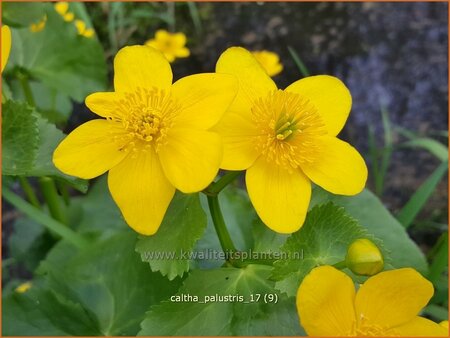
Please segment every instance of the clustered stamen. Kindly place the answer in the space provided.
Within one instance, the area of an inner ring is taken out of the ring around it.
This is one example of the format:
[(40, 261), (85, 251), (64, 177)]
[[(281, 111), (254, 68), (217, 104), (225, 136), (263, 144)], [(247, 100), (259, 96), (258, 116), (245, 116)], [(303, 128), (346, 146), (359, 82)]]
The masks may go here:
[(115, 135), (116, 140), (121, 146), (121, 150), (137, 152), (139, 150), (147, 150), (153, 147), (157, 151), (165, 142), (165, 137), (173, 122), (173, 117), (178, 107), (176, 103), (166, 91), (155, 88), (149, 89), (138, 88), (134, 93), (126, 93), (122, 99), (118, 101), (116, 110), (113, 117), (108, 119), (121, 123), (125, 131), (123, 135)]
[(266, 158), (269, 161), (290, 169), (298, 168), (301, 163), (313, 161), (318, 155), (319, 150), (313, 138), (326, 134), (323, 122), (317, 110), (312, 103), (303, 98), (299, 94), (287, 92), (282, 90), (278, 90), (270, 93), (267, 97), (258, 99), (254, 104), (252, 108), (253, 119), (261, 133), (257, 138), (256, 147)]

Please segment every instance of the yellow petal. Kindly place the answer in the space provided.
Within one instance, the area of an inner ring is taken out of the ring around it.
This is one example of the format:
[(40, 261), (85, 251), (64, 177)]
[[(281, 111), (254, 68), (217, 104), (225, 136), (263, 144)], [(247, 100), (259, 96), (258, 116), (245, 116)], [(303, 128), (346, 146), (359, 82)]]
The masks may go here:
[(161, 89), (169, 89), (172, 83), (172, 72), (169, 64), (162, 54), (151, 47), (147, 46), (129, 46), (121, 49), (117, 54), (114, 60), (114, 86), (116, 91), (121, 92), (134, 92), (138, 88), (143, 88), (150, 89), (154, 87)]
[(190, 129), (172, 129), (167, 136), (167, 143), (161, 147), (158, 153), (165, 175), (176, 188), (185, 193), (197, 192), (207, 187), (217, 175), (222, 157), (222, 147), (220, 137), (215, 133)]
[(448, 329), (432, 321), (422, 317), (417, 317), (410, 321), (387, 332), (386, 335), (391, 336), (421, 337), (433, 337), (437, 336), (448, 337), (449, 334)]
[(277, 89), (275, 84), (252, 54), (244, 48), (238, 47), (232, 47), (223, 52), (217, 63), (216, 68), (216, 73), (224, 73), (234, 75), (238, 78), (239, 84), (239, 91), (233, 104), (230, 109), (245, 114), (251, 114), (251, 108), (255, 100), (256, 100), (262, 97), (266, 97), (269, 92)]
[(438, 324), (443, 327), (447, 330), (449, 329), (449, 321), (447, 320), (443, 320), (445, 321), (442, 321)]
[(163, 40), (165, 41), (169, 39), (170, 37), (170, 33), (165, 30), (161, 29), (159, 31), (158, 29), (156, 33), (155, 34), (155, 39), (158, 40)]
[(73, 21), (75, 16), (74, 17), (74, 13), (70, 12), (69, 12), (63, 15), (63, 17), (64, 21), (69, 22)]
[(234, 76), (225, 74), (205, 73), (185, 77), (175, 82), (172, 88), (172, 94), (177, 103), (181, 106), (175, 121), (180, 128), (189, 127), (206, 130), (216, 125), (232, 102), (237, 92), (237, 81)]
[(388, 329), (404, 324), (414, 319), (422, 308), (426, 305), (433, 294), (433, 285), (416, 271), (410, 268), (400, 269), (382, 272), (368, 279), (360, 288), (356, 297), (355, 304), (357, 317), (361, 325), (366, 326), (375, 326)]
[(271, 229), (280, 233), (291, 233), (300, 229), (304, 222), (310, 200), (311, 192), (311, 186), (309, 181), (300, 171), (296, 170), (289, 171), (277, 165), (267, 162), (265, 158), (260, 157), (253, 166), (248, 169), (246, 173), (246, 185), (250, 199), (257, 213), (263, 222)]
[(68, 2), (58, 2), (54, 4), (54, 7), (57, 13), (61, 14), (59, 15), (64, 15), (68, 10), (69, 6)]
[(114, 200), (120, 209), (128, 225), (137, 232), (144, 235), (151, 235), (157, 232), (172, 198), (175, 192), (175, 189), (166, 178), (163, 173), (159, 160), (153, 150), (145, 151), (140, 151), (134, 156), (130, 155), (118, 165), (111, 169), (108, 175), (108, 186)]
[(178, 32), (179, 33), (175, 33), (170, 37), (173, 42), (174, 45), (180, 47), (181, 47), (185, 46), (186, 42), (186, 36), (184, 33)]
[(335, 77), (324, 75), (319, 75), (305, 78), (295, 82), (286, 88), (286, 91), (294, 92), (299, 94), (311, 101), (318, 111), (322, 118), (330, 135), (335, 136), (341, 131), (347, 119), (351, 109), (352, 101), (351, 95), (348, 89), (341, 80)]
[(188, 48), (184, 47), (175, 50), (175, 56), (179, 58), (181, 58), (188, 57), (190, 54), (190, 50)]
[(2, 73), (7, 63), (9, 57), (11, 46), (11, 32), (9, 27), (5, 25), (4, 24), (1, 28), (1, 71)]
[(350, 336), (354, 330), (356, 321), (354, 308), (355, 288), (352, 280), (344, 273), (330, 266), (322, 266), (313, 269), (303, 280), (298, 290), (296, 302), (301, 324), (309, 336)]
[(304, 162), (300, 164), (303, 171), (312, 181), (326, 190), (335, 194), (348, 195), (353, 195), (361, 192), (365, 185), (367, 178), (367, 168), (363, 158), (351, 145), (334, 137), (327, 136), (317, 137), (314, 141), (318, 150), (311, 162)]
[(249, 115), (229, 110), (220, 121), (212, 130), (218, 133), (222, 138), (224, 147), (224, 151), (221, 168), (229, 170), (244, 170), (250, 167), (255, 161), (260, 154), (256, 149), (255, 143), (255, 139), (260, 133), (255, 124), (252, 120)]
[(118, 113), (117, 106), (119, 101), (122, 97), (121, 93), (111, 92), (97, 92), (90, 95), (86, 97), (85, 102), (86, 106), (93, 112), (98, 115), (104, 117), (120, 117), (120, 114)]
[(119, 149), (122, 147), (114, 137), (123, 133), (124, 131), (121, 124), (110, 121), (97, 119), (83, 124), (70, 133), (58, 146), (53, 154), (53, 162), (57, 168), (66, 174), (86, 179), (90, 179), (98, 176), (104, 173), (122, 161), (127, 154)]

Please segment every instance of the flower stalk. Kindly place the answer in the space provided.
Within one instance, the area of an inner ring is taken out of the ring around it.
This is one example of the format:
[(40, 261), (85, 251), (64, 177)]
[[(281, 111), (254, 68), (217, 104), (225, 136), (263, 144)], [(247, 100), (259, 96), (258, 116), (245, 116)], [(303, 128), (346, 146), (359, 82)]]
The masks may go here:
[(39, 209), (41, 207), (38, 199), (31, 185), (26, 177), (20, 176), (19, 177), (19, 182), (21, 186), (21, 187), (25, 194), (29, 202), (35, 207)]
[(238, 177), (243, 172), (241, 171), (229, 171), (218, 180), (218, 181), (211, 184), (203, 191), (206, 195), (210, 196), (214, 196), (218, 195), (221, 191)]
[(51, 215), (55, 220), (65, 225), (67, 221), (64, 213), (61, 207), (60, 198), (58, 194), (54, 180), (48, 177), (40, 177), (39, 181), (42, 193), (47, 204)]

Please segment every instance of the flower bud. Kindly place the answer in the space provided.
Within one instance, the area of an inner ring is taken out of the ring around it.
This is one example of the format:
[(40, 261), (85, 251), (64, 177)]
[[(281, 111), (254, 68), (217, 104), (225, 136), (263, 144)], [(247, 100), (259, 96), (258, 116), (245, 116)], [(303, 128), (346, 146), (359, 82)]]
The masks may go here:
[(371, 276), (383, 270), (384, 264), (383, 257), (378, 247), (371, 241), (367, 239), (357, 239), (349, 246), (345, 260), (348, 268), (354, 273), (360, 275)]

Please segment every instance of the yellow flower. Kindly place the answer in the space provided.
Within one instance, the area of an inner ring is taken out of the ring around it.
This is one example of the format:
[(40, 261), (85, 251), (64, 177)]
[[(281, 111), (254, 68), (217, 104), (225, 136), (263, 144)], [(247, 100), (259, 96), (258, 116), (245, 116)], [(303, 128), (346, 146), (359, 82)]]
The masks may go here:
[(78, 34), (88, 38), (91, 38), (94, 34), (94, 30), (90, 28), (87, 28), (85, 22), (81, 20), (76, 20), (75, 23), (76, 29), (77, 27)]
[(218, 122), (237, 93), (237, 81), (233, 76), (212, 73), (192, 75), (181, 79), (172, 84), (172, 73), (170, 65), (160, 52), (148, 46), (130, 46), (120, 50), (114, 60), (114, 92), (90, 94), (86, 99), (86, 104), (93, 112), (106, 119), (96, 119), (83, 124), (67, 136), (56, 149), (53, 156), (53, 162), (63, 173), (87, 179), (93, 178), (109, 171), (108, 183), (111, 194), (129, 225), (140, 234), (151, 235), (157, 231), (176, 188), (185, 193), (201, 191), (216, 177), (222, 157), (222, 147), (219, 135), (208, 130)]
[(368, 279), (359, 289), (356, 294), (353, 280), (342, 272), (330, 266), (322, 266), (314, 269), (305, 277), (299, 288), (296, 301), (301, 324), (309, 336), (447, 336), (447, 331), (440, 325), (417, 315), (428, 302), (434, 293), (432, 284), (411, 268), (406, 268), (382, 272)]
[(7, 25), (3, 25), (1, 28), (1, 71), (2, 73), (7, 63), (9, 57), (11, 46), (11, 33), (10, 29)]
[(166, 58), (169, 62), (173, 62), (177, 58), (184, 58), (189, 57), (190, 53), (189, 49), (185, 47), (186, 43), (186, 37), (184, 33), (171, 33), (164, 30), (158, 30), (155, 35), (155, 39), (149, 39), (145, 44), (154, 48), (162, 52)]
[(372, 241), (363, 238), (355, 240), (349, 247), (347, 251), (346, 260), (346, 264), (349, 269), (354, 273), (360, 275), (372, 276), (383, 270), (384, 264), (383, 256), (379, 249)]
[(367, 168), (363, 159), (353, 147), (336, 137), (343, 127), (351, 109), (351, 96), (345, 85), (337, 78), (323, 75), (309, 77), (295, 82), (284, 90), (280, 90), (248, 50), (237, 47), (232, 47), (223, 53), (219, 59), (216, 68), (217, 73), (235, 74), (239, 81), (239, 92), (229, 110), (215, 129), (224, 139), (224, 156), (221, 168), (231, 170), (246, 170), (246, 185), (251, 200), (259, 216), (268, 227), (280, 233), (291, 233), (298, 230), (304, 222), (311, 196), (311, 181), (334, 194), (351, 195), (359, 193), (364, 187), (367, 177)]
[(69, 6), (68, 2), (59, 2), (54, 5), (55, 10), (62, 16), (65, 21), (69, 22), (74, 20), (74, 15), (73, 13), (68, 11), (69, 10)]
[(252, 54), (261, 65), (268, 75), (272, 77), (278, 74), (283, 70), (283, 66), (280, 62), (279, 56), (276, 53), (264, 50), (260, 51), (256, 51), (252, 52)]
[(443, 320), (445, 321), (442, 321), (438, 324), (440, 325), (446, 329), (448, 330), (449, 328), (449, 324), (448, 320)]
[(24, 293), (28, 291), (32, 286), (32, 283), (30, 282), (26, 282), (21, 284), (14, 290), (19, 293)]
[(38, 32), (42, 31), (45, 27), (47, 19), (47, 17), (45, 14), (44, 16), (40, 21), (36, 23), (32, 23), (29, 28), (31, 32)]

